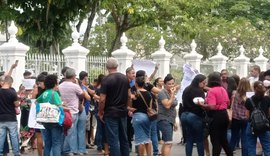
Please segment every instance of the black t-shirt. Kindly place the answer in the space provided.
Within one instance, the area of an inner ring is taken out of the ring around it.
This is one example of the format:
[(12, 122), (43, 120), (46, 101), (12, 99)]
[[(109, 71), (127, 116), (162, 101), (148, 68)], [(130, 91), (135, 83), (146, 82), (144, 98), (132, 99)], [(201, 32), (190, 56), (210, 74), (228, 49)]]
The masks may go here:
[[(254, 95), (251, 97), (256, 107), (259, 108), (258, 106), (260, 102), (260, 108), (265, 114), (267, 118), (269, 118), (269, 114), (268, 112), (270, 105), (270, 98), (269, 96), (259, 97), (255, 95)], [(254, 109), (252, 105), (251, 100), (249, 98), (246, 100), (245, 107), (250, 111), (250, 115), (251, 113)]]
[(13, 88), (9, 89), (5, 89), (1, 88), (0, 91), (0, 120), (1, 122), (6, 121), (17, 121), (16, 116), (15, 106), (14, 102), (18, 100), (17, 94), (15, 90)]
[[(152, 83), (147, 82), (147, 84), (146, 82), (143, 88), (149, 92), (152, 98), (152, 108), (156, 110), (157, 110), (157, 101), (156, 97), (152, 92), (152, 88), (153, 90), (154, 85), (150, 84)], [(137, 94), (136, 91), (137, 90), (135, 86), (134, 85), (131, 89), (132, 94), (136, 94), (135, 95)]]
[(138, 112), (147, 113), (147, 109), (150, 105), (150, 102), (152, 98), (150, 92), (148, 91), (140, 91), (141, 94), (144, 98), (146, 102), (146, 105), (145, 103), (139, 94), (136, 94), (136, 100), (133, 100), (132, 103), (132, 107), (136, 109), (137, 110), (133, 112), (135, 113)]
[(203, 109), (199, 106), (193, 102), (193, 99), (196, 97), (203, 97), (201, 98), (205, 99), (205, 95), (203, 90), (202, 89), (191, 86), (189, 86), (183, 91), (182, 100), (183, 106), (183, 110), (187, 112), (191, 112), (201, 117), (204, 117), (204, 113), (205, 114)]
[(130, 89), (129, 82), (126, 76), (120, 73), (113, 73), (103, 78), (101, 85), (100, 93), (106, 95), (105, 107), (104, 112), (104, 116), (107, 117), (126, 117), (127, 115), (127, 111), (128, 91), (129, 87)]

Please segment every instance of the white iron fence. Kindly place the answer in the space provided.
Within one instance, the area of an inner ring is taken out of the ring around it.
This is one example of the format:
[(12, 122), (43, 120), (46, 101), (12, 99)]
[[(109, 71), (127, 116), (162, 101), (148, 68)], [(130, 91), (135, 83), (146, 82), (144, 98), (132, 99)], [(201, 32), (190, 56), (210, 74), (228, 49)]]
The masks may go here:
[(61, 70), (65, 65), (65, 60), (64, 55), (60, 55), (42, 54), (27, 54), (25, 59), (26, 63), (25, 69), (30, 71), (34, 73), (33, 74), (37, 76), (40, 73), (44, 71), (45, 71), (51, 74), (53, 73), (58, 75), (59, 77), (61, 74)]
[[(27, 54), (26, 57), (26, 70), (30, 70), (32, 72), (37, 76), (40, 72), (46, 71), (52, 74), (53, 73), (58, 75), (59, 77), (61, 74), (61, 69), (65, 66), (66, 62), (64, 55), (60, 55), (42, 54)], [(86, 70), (89, 74), (89, 82), (93, 82), (94, 79), (98, 77), (99, 74), (106, 74), (106, 65), (107, 57), (95, 56), (87, 56), (86, 61)], [(2, 67), (2, 61), (4, 64), (4, 59), (0, 59), (0, 63), (1, 65), (0, 67)]]
[(89, 75), (89, 81), (92, 82), (97, 78), (99, 74), (103, 74), (105, 75), (107, 71), (106, 68), (106, 63), (108, 58), (107, 57), (95, 56), (88, 56), (86, 62), (86, 71), (88, 71)]

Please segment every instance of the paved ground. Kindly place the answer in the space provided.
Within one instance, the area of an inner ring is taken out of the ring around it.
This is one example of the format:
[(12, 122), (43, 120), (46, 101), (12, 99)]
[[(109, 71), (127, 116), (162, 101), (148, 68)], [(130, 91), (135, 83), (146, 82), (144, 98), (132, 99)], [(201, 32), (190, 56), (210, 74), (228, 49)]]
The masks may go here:
[[(171, 155), (174, 156), (185, 156), (185, 146), (178, 144), (179, 143), (181, 138), (181, 134), (179, 129), (178, 127), (178, 131), (174, 132), (174, 137), (172, 151)], [(87, 154), (92, 156), (94, 155), (98, 155), (97, 150), (95, 149), (90, 149), (88, 150), (89, 154)], [(26, 154), (23, 154), (23, 156), (37, 156), (37, 151), (33, 151)], [(193, 152), (193, 156), (197, 156), (197, 151), (195, 146), (194, 145)], [(241, 154), (240, 150), (237, 150), (234, 155), (236, 156), (240, 156)], [(136, 156), (136, 153), (134, 151), (134, 147), (133, 150), (130, 155), (131, 156)], [(159, 145), (159, 149), (160, 149), (162, 145)], [(8, 154), (11, 155), (13, 154)], [(221, 154), (224, 155), (226, 154)]]

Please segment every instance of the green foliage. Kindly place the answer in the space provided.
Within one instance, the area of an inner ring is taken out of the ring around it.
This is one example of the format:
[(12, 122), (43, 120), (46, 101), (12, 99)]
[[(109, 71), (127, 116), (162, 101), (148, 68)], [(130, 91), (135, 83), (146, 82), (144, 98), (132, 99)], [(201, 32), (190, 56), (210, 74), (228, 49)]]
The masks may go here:
[[(86, 9), (85, 5), (89, 1), (85, 0), (78, 0), (74, 1), (68, 0), (50, 0), (46, 1), (42, 0), (36, 0), (32, 1), (22, 0), (19, 1), (15, 0), (9, 0), (8, 5), (12, 11), (13, 19), (15, 19), (16, 23), (21, 29), (23, 32), (18, 38), (35, 49), (37, 49), (41, 52), (45, 53), (49, 53), (51, 46), (55, 52), (59, 52), (56, 45), (60, 43), (61, 47), (67, 47), (70, 43), (71, 29), (69, 25), (70, 21), (74, 21), (83, 10)], [(21, 9), (15, 9), (19, 7)]]
[[(205, 60), (217, 53), (216, 47), (219, 41), (224, 48), (222, 52), (230, 58), (236, 58), (239, 54), (239, 46), (243, 44), (246, 50), (246, 55), (251, 58), (258, 56), (258, 50), (259, 46), (263, 46), (267, 50), (265, 56), (270, 57), (269, 47), (270, 21), (270, 0), (162, 0), (157, 0), (153, 1), (149, 0), (107, 0), (99, 1), (96, 10), (92, 10), (92, 6), (98, 1), (96, 0), (34, 0), (30, 1), (26, 0), (7, 0), (8, 4), (2, 4), (2, 0), (0, 7), (1, 11), (0, 16), (0, 30), (6, 30), (5, 23), (13, 18), (21, 31), (18, 38), (23, 42), (31, 46), (32, 51), (49, 52), (50, 47), (55, 47), (59, 43), (61, 50), (71, 44), (70, 36), (71, 32), (70, 24), (87, 17), (91, 13), (103, 9), (110, 14), (107, 21), (104, 25), (99, 25), (92, 29), (87, 48), (90, 49), (90, 55), (109, 55), (114, 50), (120, 47), (119, 39), (124, 31), (129, 39), (128, 47), (137, 53), (137, 57), (149, 58), (151, 54), (157, 50), (160, 37), (162, 34), (166, 42), (165, 48), (171, 53), (183, 56), (185, 52), (189, 52), (191, 40), (195, 39), (198, 45), (196, 50), (203, 55)], [(15, 8), (21, 8), (23, 12), (20, 10)]]

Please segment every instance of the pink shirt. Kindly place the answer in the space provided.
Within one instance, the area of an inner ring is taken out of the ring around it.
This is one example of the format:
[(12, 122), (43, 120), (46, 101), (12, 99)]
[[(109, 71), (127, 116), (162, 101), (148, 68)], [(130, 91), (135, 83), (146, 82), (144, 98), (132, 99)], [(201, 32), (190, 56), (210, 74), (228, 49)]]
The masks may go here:
[(79, 111), (78, 107), (79, 105), (79, 100), (78, 96), (82, 94), (83, 92), (79, 85), (69, 81), (63, 81), (59, 86), (59, 90), (61, 97), (62, 101), (65, 102), (66, 102), (68, 108), (70, 108), (71, 113), (74, 114), (78, 113)]
[(229, 104), (229, 100), (228, 95), (226, 91), (223, 87), (219, 86), (218, 87), (214, 87), (209, 90), (207, 94), (206, 101), (207, 104), (209, 105), (213, 105), (217, 106), (215, 107), (216, 109), (214, 110), (223, 110), (227, 109), (227, 108)]

